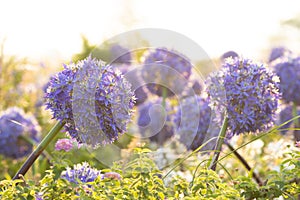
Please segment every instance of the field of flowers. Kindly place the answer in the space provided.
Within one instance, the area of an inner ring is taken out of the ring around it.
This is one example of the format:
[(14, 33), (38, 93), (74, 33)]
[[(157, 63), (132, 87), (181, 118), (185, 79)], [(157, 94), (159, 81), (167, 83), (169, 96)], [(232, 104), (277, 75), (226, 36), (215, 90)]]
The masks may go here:
[[(34, 199), (38, 200), (57, 199), (186, 199), (300, 199), (300, 120), (298, 115), (300, 111), (300, 52), (293, 52), (283, 47), (274, 47), (262, 63), (230, 50), (214, 60), (195, 64), (182, 52), (162, 46), (154, 48), (128, 49), (120, 44), (112, 43), (100, 48), (92, 45), (86, 45), (82, 52), (73, 56), (71, 62), (51, 70), (40, 63), (39, 70), (32, 70), (28, 60), (1, 54), (0, 63), (0, 199)], [(206, 63), (213, 63), (216, 67), (208, 68)]]

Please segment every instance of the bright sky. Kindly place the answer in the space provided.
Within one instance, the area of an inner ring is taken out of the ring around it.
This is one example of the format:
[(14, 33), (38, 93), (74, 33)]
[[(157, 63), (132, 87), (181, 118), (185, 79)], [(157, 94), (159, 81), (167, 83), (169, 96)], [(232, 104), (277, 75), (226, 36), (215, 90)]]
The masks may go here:
[(202, 0), (187, 1), (161, 0), (130, 0), (126, 1), (116, 0), (95, 0), (73, 1), (52, 0), (47, 1), (33, 0), (20, 1), (12, 0), (6, 1), (0, 0), (0, 40), (6, 37), (5, 48), (6, 53), (37, 59), (70, 59), (71, 55), (81, 50), (81, 34), (85, 35), (92, 43), (99, 44), (104, 40), (122, 32), (137, 28), (163, 28), (181, 33), (195, 41), (211, 56), (220, 56), (224, 51), (232, 50), (249, 57), (259, 57), (259, 53), (270, 46), (270, 37), (276, 36), (281, 29), (280, 21), (294, 17), (300, 13), (300, 1), (292, 0), (279, 1), (259, 0), (246, 1), (236, 0)]

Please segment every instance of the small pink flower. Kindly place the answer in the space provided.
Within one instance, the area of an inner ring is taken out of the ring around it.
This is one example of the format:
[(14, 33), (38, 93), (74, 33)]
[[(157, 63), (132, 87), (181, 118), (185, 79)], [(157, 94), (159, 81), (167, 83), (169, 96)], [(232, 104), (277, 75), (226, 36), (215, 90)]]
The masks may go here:
[(117, 180), (121, 180), (122, 179), (120, 174), (119, 174), (115, 172), (108, 172), (104, 174), (102, 178), (105, 179), (103, 178), (107, 178)]
[(62, 150), (66, 151), (66, 152), (70, 151), (73, 147), (73, 140), (69, 139), (60, 139), (56, 142), (55, 146), (55, 150), (59, 151)]
[(295, 146), (296, 147), (300, 148), (300, 141), (296, 141)]

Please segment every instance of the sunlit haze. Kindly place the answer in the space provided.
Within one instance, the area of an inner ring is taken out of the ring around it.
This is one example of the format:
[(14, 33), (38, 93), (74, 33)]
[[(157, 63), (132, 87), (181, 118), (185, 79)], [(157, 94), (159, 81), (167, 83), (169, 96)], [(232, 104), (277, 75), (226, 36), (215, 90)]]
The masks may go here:
[[(195, 41), (211, 56), (218, 56), (229, 50), (234, 50), (246, 56), (259, 58), (262, 51), (272, 46), (272, 38), (278, 38), (273, 45), (277, 45), (281, 42), (280, 37), (291, 34), (284, 31), (281, 21), (297, 16), (300, 12), (300, 2), (291, 0), (285, 1), (240, 1), (236, 0), (224, 1), (213, 0), (209, 1), (160, 1), (156, 0), (148, 1), (144, 0), (128, 1), (115, 0), (109, 1), (90, 0), (82, 1), (39, 1), (35, 0), (19, 1), (1, 1), (0, 24), (0, 39), (5, 41), (5, 53), (17, 55), (39, 60), (52, 58), (70, 60), (73, 54), (81, 51), (81, 35), (85, 36), (94, 44), (99, 44), (104, 40), (122, 32), (138, 28), (165, 28), (183, 34)], [(290, 38), (290, 48), (298, 48), (292, 41), (300, 37), (294, 34), (296, 38)]]

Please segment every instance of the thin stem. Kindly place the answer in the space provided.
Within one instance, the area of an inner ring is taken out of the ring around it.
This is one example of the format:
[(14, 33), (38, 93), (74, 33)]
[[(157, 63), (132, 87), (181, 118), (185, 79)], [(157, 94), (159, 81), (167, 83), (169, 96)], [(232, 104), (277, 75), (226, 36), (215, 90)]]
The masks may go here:
[(223, 144), (226, 133), (226, 132), (228, 125), (228, 119), (229, 118), (225, 117), (223, 122), (222, 127), (220, 131), (217, 143), (213, 157), (211, 162), (209, 168), (210, 169), (215, 171), (219, 156), (221, 152), (222, 144)]
[(206, 145), (213, 140), (217, 138), (216, 137), (212, 137), (214, 138), (211, 138), (208, 140), (195, 150), (190, 153), (185, 157), (179, 159), (179, 162), (176, 162), (172, 168), (161, 178), (164, 179), (177, 167), (186, 160), (193, 155), (199, 151)]
[(37, 147), (30, 155), (22, 166), (12, 179), (14, 180), (19, 179), (20, 174), (21, 175), (24, 176), (28, 170), (39, 156), (48, 145), (58, 133), (62, 128), (64, 125), (65, 124), (61, 122), (57, 122), (42, 141)]
[[(297, 105), (294, 101), (292, 108), (293, 117), (294, 117), (298, 116)], [(300, 134), (299, 130), (295, 130), (293, 131), (295, 142), (298, 141), (300, 141)], [(298, 119), (294, 121), (294, 128), (298, 128), (300, 127), (299, 125), (299, 121)]]
[[(37, 144), (37, 142), (32, 139), (31, 138), (24, 135), (20, 135), (19, 137), (23, 140), (27, 142), (33, 146), (35, 147)], [(42, 154), (49, 162), (52, 158), (52, 157), (50, 153), (45, 149), (42, 153)]]
[[(251, 172), (252, 169), (246, 160), (236, 151), (233, 150), (235, 150), (233, 146), (227, 142), (226, 143), (227, 147), (232, 151), (233, 151), (234, 155), (238, 158), (248, 171)], [(263, 182), (262, 181), (257, 174), (253, 171), (252, 172), (253, 177), (257, 183), (261, 186), (263, 185)]]

